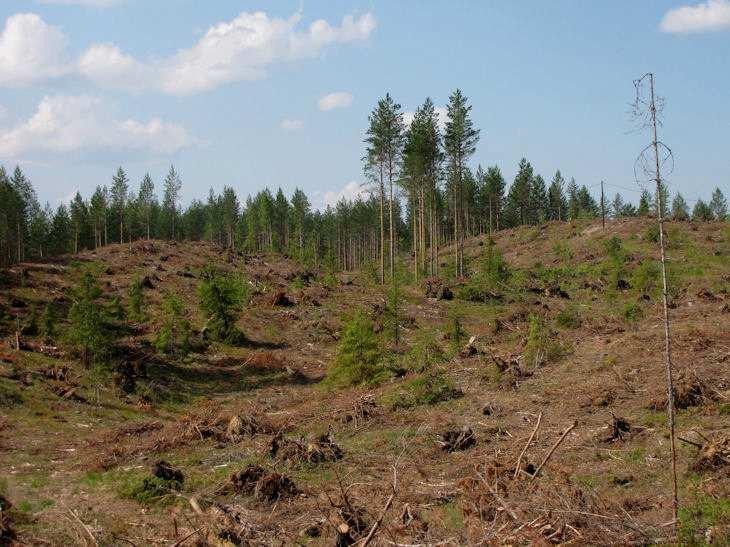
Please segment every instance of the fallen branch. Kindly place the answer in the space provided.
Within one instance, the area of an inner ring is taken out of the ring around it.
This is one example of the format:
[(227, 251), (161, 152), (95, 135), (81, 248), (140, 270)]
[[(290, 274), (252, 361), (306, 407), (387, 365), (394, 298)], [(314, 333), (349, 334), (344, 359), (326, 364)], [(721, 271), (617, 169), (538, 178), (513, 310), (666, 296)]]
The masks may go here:
[(534, 479), (539, 473), (547, 463), (553, 454), (569, 433), (577, 426), (577, 422), (574, 422), (561, 436), (552, 447), (532, 476), (530, 480)]
[(516, 463), (515, 468), (514, 474), (513, 478), (516, 479), (519, 473), (521, 461), (523, 457), (531, 443), (539, 428), (541, 421), (542, 416), (542, 412), (540, 412), (537, 419), (537, 422), (527, 442), (519, 456)]
[(99, 544), (91, 530), (88, 527), (78, 516), (73, 510), (69, 510), (69, 512), (74, 518), (82, 527), (86, 533), (87, 533), (91, 540), (93, 545), (99, 546)]

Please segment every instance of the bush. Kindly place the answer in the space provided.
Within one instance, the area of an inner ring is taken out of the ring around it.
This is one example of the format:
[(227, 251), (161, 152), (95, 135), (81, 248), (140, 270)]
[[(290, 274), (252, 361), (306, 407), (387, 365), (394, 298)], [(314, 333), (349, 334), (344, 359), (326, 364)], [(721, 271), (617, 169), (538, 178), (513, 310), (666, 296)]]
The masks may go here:
[(120, 299), (118, 295), (115, 295), (112, 299), (109, 305), (108, 311), (110, 318), (115, 319), (120, 321), (124, 319), (126, 314)]
[(165, 316), (165, 321), (155, 341), (155, 346), (158, 352), (163, 353), (172, 354), (179, 353), (184, 356), (188, 354), (191, 348), (190, 339), (191, 328), (189, 322), (185, 317), (185, 308), (181, 300), (177, 297), (173, 295), (168, 295), (163, 302), (162, 308)]
[(143, 505), (162, 504), (166, 504), (170, 503), (176, 499), (177, 493), (181, 488), (181, 483), (174, 480), (168, 480), (153, 476), (149, 476), (141, 479), (134, 480), (122, 487), (119, 492), (121, 497), (134, 500)]
[(436, 341), (436, 334), (431, 331), (427, 331), (420, 334), (410, 349), (406, 357), (407, 365), (409, 369), (421, 372), (430, 368), (434, 365), (445, 360), (446, 357), (441, 346)]
[(110, 345), (104, 311), (98, 300), (101, 295), (101, 290), (97, 284), (96, 278), (89, 271), (82, 276), (80, 287), (73, 292), (72, 297), (74, 301), (69, 312), (69, 329), (67, 333), (67, 341), (81, 350), (84, 366), (88, 368), (91, 362), (97, 362), (105, 357)]
[(580, 327), (582, 323), (582, 321), (578, 307), (574, 305), (569, 305), (557, 314), (556, 321), (559, 327), (570, 329), (576, 329)]
[(358, 310), (345, 324), (342, 336), (337, 348), (337, 354), (333, 366), (329, 372), (326, 380), (327, 384), (335, 386), (346, 386), (377, 383), (386, 373), (385, 367), (381, 365), (381, 355), (380, 344), (375, 334), (373, 321), (364, 314), (362, 310)]
[(51, 303), (47, 303), (44, 308), (41, 318), (40, 329), (40, 333), (45, 340), (48, 341), (52, 340), (56, 330), (56, 325), (57, 319), (55, 309)]
[(144, 298), (142, 284), (142, 280), (138, 277), (136, 277), (129, 286), (128, 293), (129, 319), (133, 321), (142, 321), (144, 318), (143, 308), (144, 302)]
[(508, 280), (511, 275), (509, 266), (500, 250), (499, 250), (491, 239), (484, 251), (480, 261), (478, 277), (481, 282), (493, 287)]
[(425, 373), (418, 377), (406, 382), (397, 390), (386, 396), (385, 402), (391, 409), (408, 408), (424, 405), (431, 405), (463, 396), (463, 392), (454, 386), (453, 382), (448, 378), (442, 370), (436, 369)]
[(562, 356), (564, 352), (562, 346), (557, 342), (552, 339), (553, 337), (543, 318), (538, 315), (530, 314), (529, 319), (529, 327), (527, 341), (524, 352), (524, 360), (526, 365), (531, 366), (538, 367), (553, 361)]
[(623, 262), (622, 241), (618, 236), (615, 235), (609, 239), (604, 240), (603, 244), (607, 254), (612, 259)]
[(632, 275), (632, 286), (641, 297), (650, 298), (655, 295), (659, 288), (660, 270), (658, 263), (652, 260), (646, 259), (634, 271)]
[(200, 302), (200, 307), (208, 321), (204, 329), (204, 333), (213, 339), (230, 343), (239, 343), (243, 337), (242, 333), (234, 326), (249, 297), (247, 285), (241, 277), (235, 275), (222, 273), (210, 268), (202, 273), (198, 291)]
[(448, 326), (448, 330), (444, 333), (444, 337), (450, 342), (450, 347), (452, 355), (457, 354), (461, 349), (468, 335), (462, 326), (461, 321), (458, 315), (452, 315)]
[(643, 310), (639, 304), (635, 302), (629, 302), (624, 305), (623, 314), (624, 320), (628, 323), (633, 323), (637, 322), (643, 318), (644, 314)]
[(33, 306), (30, 311), (29, 316), (25, 324), (22, 329), (22, 333), (29, 336), (34, 336), (39, 333), (38, 316), (35, 306)]

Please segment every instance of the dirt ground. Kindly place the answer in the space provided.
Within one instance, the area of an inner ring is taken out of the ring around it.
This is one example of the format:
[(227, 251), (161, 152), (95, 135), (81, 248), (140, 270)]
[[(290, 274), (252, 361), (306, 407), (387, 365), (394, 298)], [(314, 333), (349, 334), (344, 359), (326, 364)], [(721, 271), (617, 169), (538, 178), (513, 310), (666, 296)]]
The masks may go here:
[[(488, 237), (470, 237), (466, 255), (473, 275), (462, 283), (446, 282), (457, 296), (449, 301), (426, 297), (422, 282), (404, 285), (400, 320), (402, 341), (395, 347), (380, 333), (392, 375), (376, 385), (334, 389), (321, 385), (336, 355), (344, 317), (355, 308), (362, 308), (380, 330), (385, 291), (359, 272), (341, 273), (335, 281), (279, 255), (250, 255), (201, 243), (134, 242), (43, 263), (17, 265), (0, 275), (3, 342), (0, 355), (0, 544), (88, 545), (389, 545), (690, 543), (728, 544), (730, 521), (730, 224), (670, 224), (667, 229), (670, 262), (672, 347), (676, 384), (680, 524), (672, 526), (672, 481), (663, 356), (664, 327), (658, 289), (645, 264), (657, 256), (649, 219), (610, 221), (605, 232), (594, 222), (554, 223), (499, 232), (493, 237), (512, 273), (509, 282), (485, 299), (466, 299), (464, 288), (476, 280)], [(107, 302), (118, 296), (123, 304), (134, 276), (146, 277), (144, 322), (125, 324), (115, 341), (116, 371), (86, 370), (61, 337), (47, 342), (32, 333), (14, 334), (50, 301), (58, 309), (58, 333), (64, 329), (70, 291), (84, 269), (96, 271)], [(209, 264), (246, 275), (253, 297), (238, 323), (247, 341), (236, 347), (217, 343), (185, 357), (159, 355), (151, 344), (163, 321), (161, 302), (167, 293), (183, 299), (194, 332), (205, 326), (196, 301), (199, 272)], [(606, 240), (620, 237), (624, 271), (617, 287)], [(543, 322), (538, 358), (532, 359), (537, 317)], [(121, 389), (120, 370), (133, 379), (133, 388)], [(447, 248), (440, 257), (447, 272), (452, 255)], [(464, 334), (454, 343), (455, 321)]]

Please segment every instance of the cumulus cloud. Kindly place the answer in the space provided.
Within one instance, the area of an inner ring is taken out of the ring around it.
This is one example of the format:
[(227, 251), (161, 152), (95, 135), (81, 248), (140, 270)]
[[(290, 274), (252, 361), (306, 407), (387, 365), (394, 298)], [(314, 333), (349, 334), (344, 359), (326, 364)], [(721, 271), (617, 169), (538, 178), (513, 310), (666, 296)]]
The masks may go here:
[(133, 119), (117, 120), (97, 97), (83, 95), (78, 96), (48, 96), (42, 99), (36, 111), (28, 120), (0, 133), (0, 158), (19, 158), (27, 154), (42, 153), (60, 154), (81, 151), (122, 150), (127, 151), (132, 150), (162, 154), (170, 154), (198, 142), (180, 125), (164, 122), (157, 117), (145, 122)]
[(304, 121), (297, 119), (292, 119), (284, 118), (280, 123), (280, 128), (286, 131), (294, 131), (301, 130), (304, 126)]
[(353, 95), (347, 92), (334, 92), (321, 97), (318, 102), (318, 108), (322, 111), (327, 111), (338, 108), (345, 108), (351, 106), (354, 98)]
[[(435, 107), (434, 110), (437, 116), (437, 124), (440, 131), (442, 132), (445, 130), (445, 126), (448, 116), (446, 107)], [(415, 112), (411, 111), (407, 111), (403, 113), (403, 121), (407, 129), (411, 124), (415, 116)]]
[[(166, 58), (136, 59), (114, 44), (92, 44), (72, 63), (67, 58), (67, 38), (60, 30), (47, 24), (37, 14), (18, 14), (8, 18), (0, 40), (0, 85), (21, 86), (71, 73), (83, 76), (102, 87), (130, 91), (152, 90), (175, 95), (187, 95), (207, 91), (230, 82), (264, 78), (272, 65), (316, 57), (328, 46), (366, 40), (377, 26), (374, 16), (368, 13), (356, 18), (351, 15), (345, 16), (337, 26), (320, 19), (313, 22), (305, 29), (300, 28), (301, 14), (297, 13), (287, 19), (272, 17), (261, 11), (255, 13), (243, 12), (232, 20), (211, 26), (197, 43)], [(98, 5), (110, 3), (103, 0), (93, 0)]]
[(104, 8), (111, 7), (122, 3), (126, 0), (37, 0), (39, 3), (44, 4), (69, 5), (73, 5), (93, 7)]
[(665, 14), (660, 23), (660, 28), (663, 32), (684, 34), (726, 30), (730, 28), (730, 0), (707, 0), (699, 4), (682, 6), (669, 11)]
[(354, 200), (359, 197), (366, 197), (369, 191), (358, 182), (353, 180), (344, 185), (341, 189), (333, 191), (326, 191), (321, 196), (321, 208), (323, 209), (329, 206), (334, 207), (341, 199), (350, 200)]
[(38, 15), (30, 13), (21, 13), (9, 17), (0, 36), (0, 86), (18, 87), (61, 76), (70, 72), (72, 68), (66, 56), (67, 38), (59, 29), (45, 23)]

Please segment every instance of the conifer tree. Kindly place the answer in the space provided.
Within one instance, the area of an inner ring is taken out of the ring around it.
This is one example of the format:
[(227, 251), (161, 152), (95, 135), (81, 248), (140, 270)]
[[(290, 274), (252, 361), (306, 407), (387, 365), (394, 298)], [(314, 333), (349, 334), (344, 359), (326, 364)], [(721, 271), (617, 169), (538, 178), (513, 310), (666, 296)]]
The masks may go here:
[(463, 94), (460, 89), (456, 89), (451, 95), (447, 107), (447, 118), (444, 137), (444, 148), (449, 164), (449, 170), (453, 179), (452, 194), (454, 221), (454, 236), (456, 252), (456, 277), (463, 277), (464, 273), (464, 210), (463, 177), (468, 159), (475, 153), (480, 131), (474, 128), (470, 115), (472, 106), (468, 104), (468, 99)]
[(727, 219), (728, 211), (727, 201), (720, 189), (716, 187), (712, 194), (710, 204), (709, 202), (709, 207), (716, 220), (723, 221)]
[(505, 212), (510, 226), (517, 226), (527, 224), (531, 218), (531, 201), (533, 177), (533, 169), (530, 163), (524, 158), (522, 158), (519, 165), (518, 170), (513, 183), (510, 188), (507, 197), (507, 201)]
[(140, 185), (137, 201), (144, 221), (146, 237), (149, 240), (151, 236), (152, 214), (156, 203), (156, 197), (154, 191), (154, 183), (148, 172), (146, 173)]
[(182, 182), (173, 164), (170, 169), (165, 179), (164, 184), (163, 210), (168, 218), (170, 230), (169, 235), (169, 239), (176, 240), (176, 222), (178, 214), (178, 205), (180, 197), (180, 193), (182, 186)]
[(82, 360), (85, 367), (89, 368), (91, 363), (103, 357), (109, 346), (109, 341), (103, 309), (98, 300), (101, 295), (101, 291), (94, 276), (89, 272), (85, 272), (80, 281), (80, 286), (72, 293), (73, 303), (69, 311), (69, 329), (67, 335), (68, 341), (80, 349), (82, 353)]
[(711, 221), (714, 219), (714, 215), (709, 205), (700, 199), (696, 203), (693, 209), (692, 216), (692, 221)]
[(651, 195), (645, 188), (641, 194), (639, 203), (638, 212), (638, 216), (648, 216), (653, 208), (653, 200)]
[(547, 218), (548, 204), (547, 193), (544, 180), (541, 175), (538, 174), (533, 178), (530, 190), (530, 219), (531, 223), (539, 223), (543, 221)]
[(683, 197), (680, 193), (677, 193), (672, 203), (672, 210), (671, 212), (673, 220), (684, 221), (689, 219), (689, 209), (687, 204)]
[(578, 198), (578, 187), (574, 178), (571, 179), (567, 187), (568, 209), (568, 216), (569, 220), (573, 220), (578, 218), (580, 211), (580, 206)]
[(119, 225), (119, 239), (120, 243), (124, 243), (124, 221), (128, 196), (129, 186), (129, 182), (126, 174), (122, 167), (119, 167), (117, 172), (113, 179), (112, 186), (110, 191), (111, 197), (111, 205), (116, 214)]
[(558, 170), (555, 174), (548, 190), (548, 198), (547, 218), (550, 220), (565, 220), (566, 218), (567, 204), (564, 193), (564, 180), (560, 171)]

